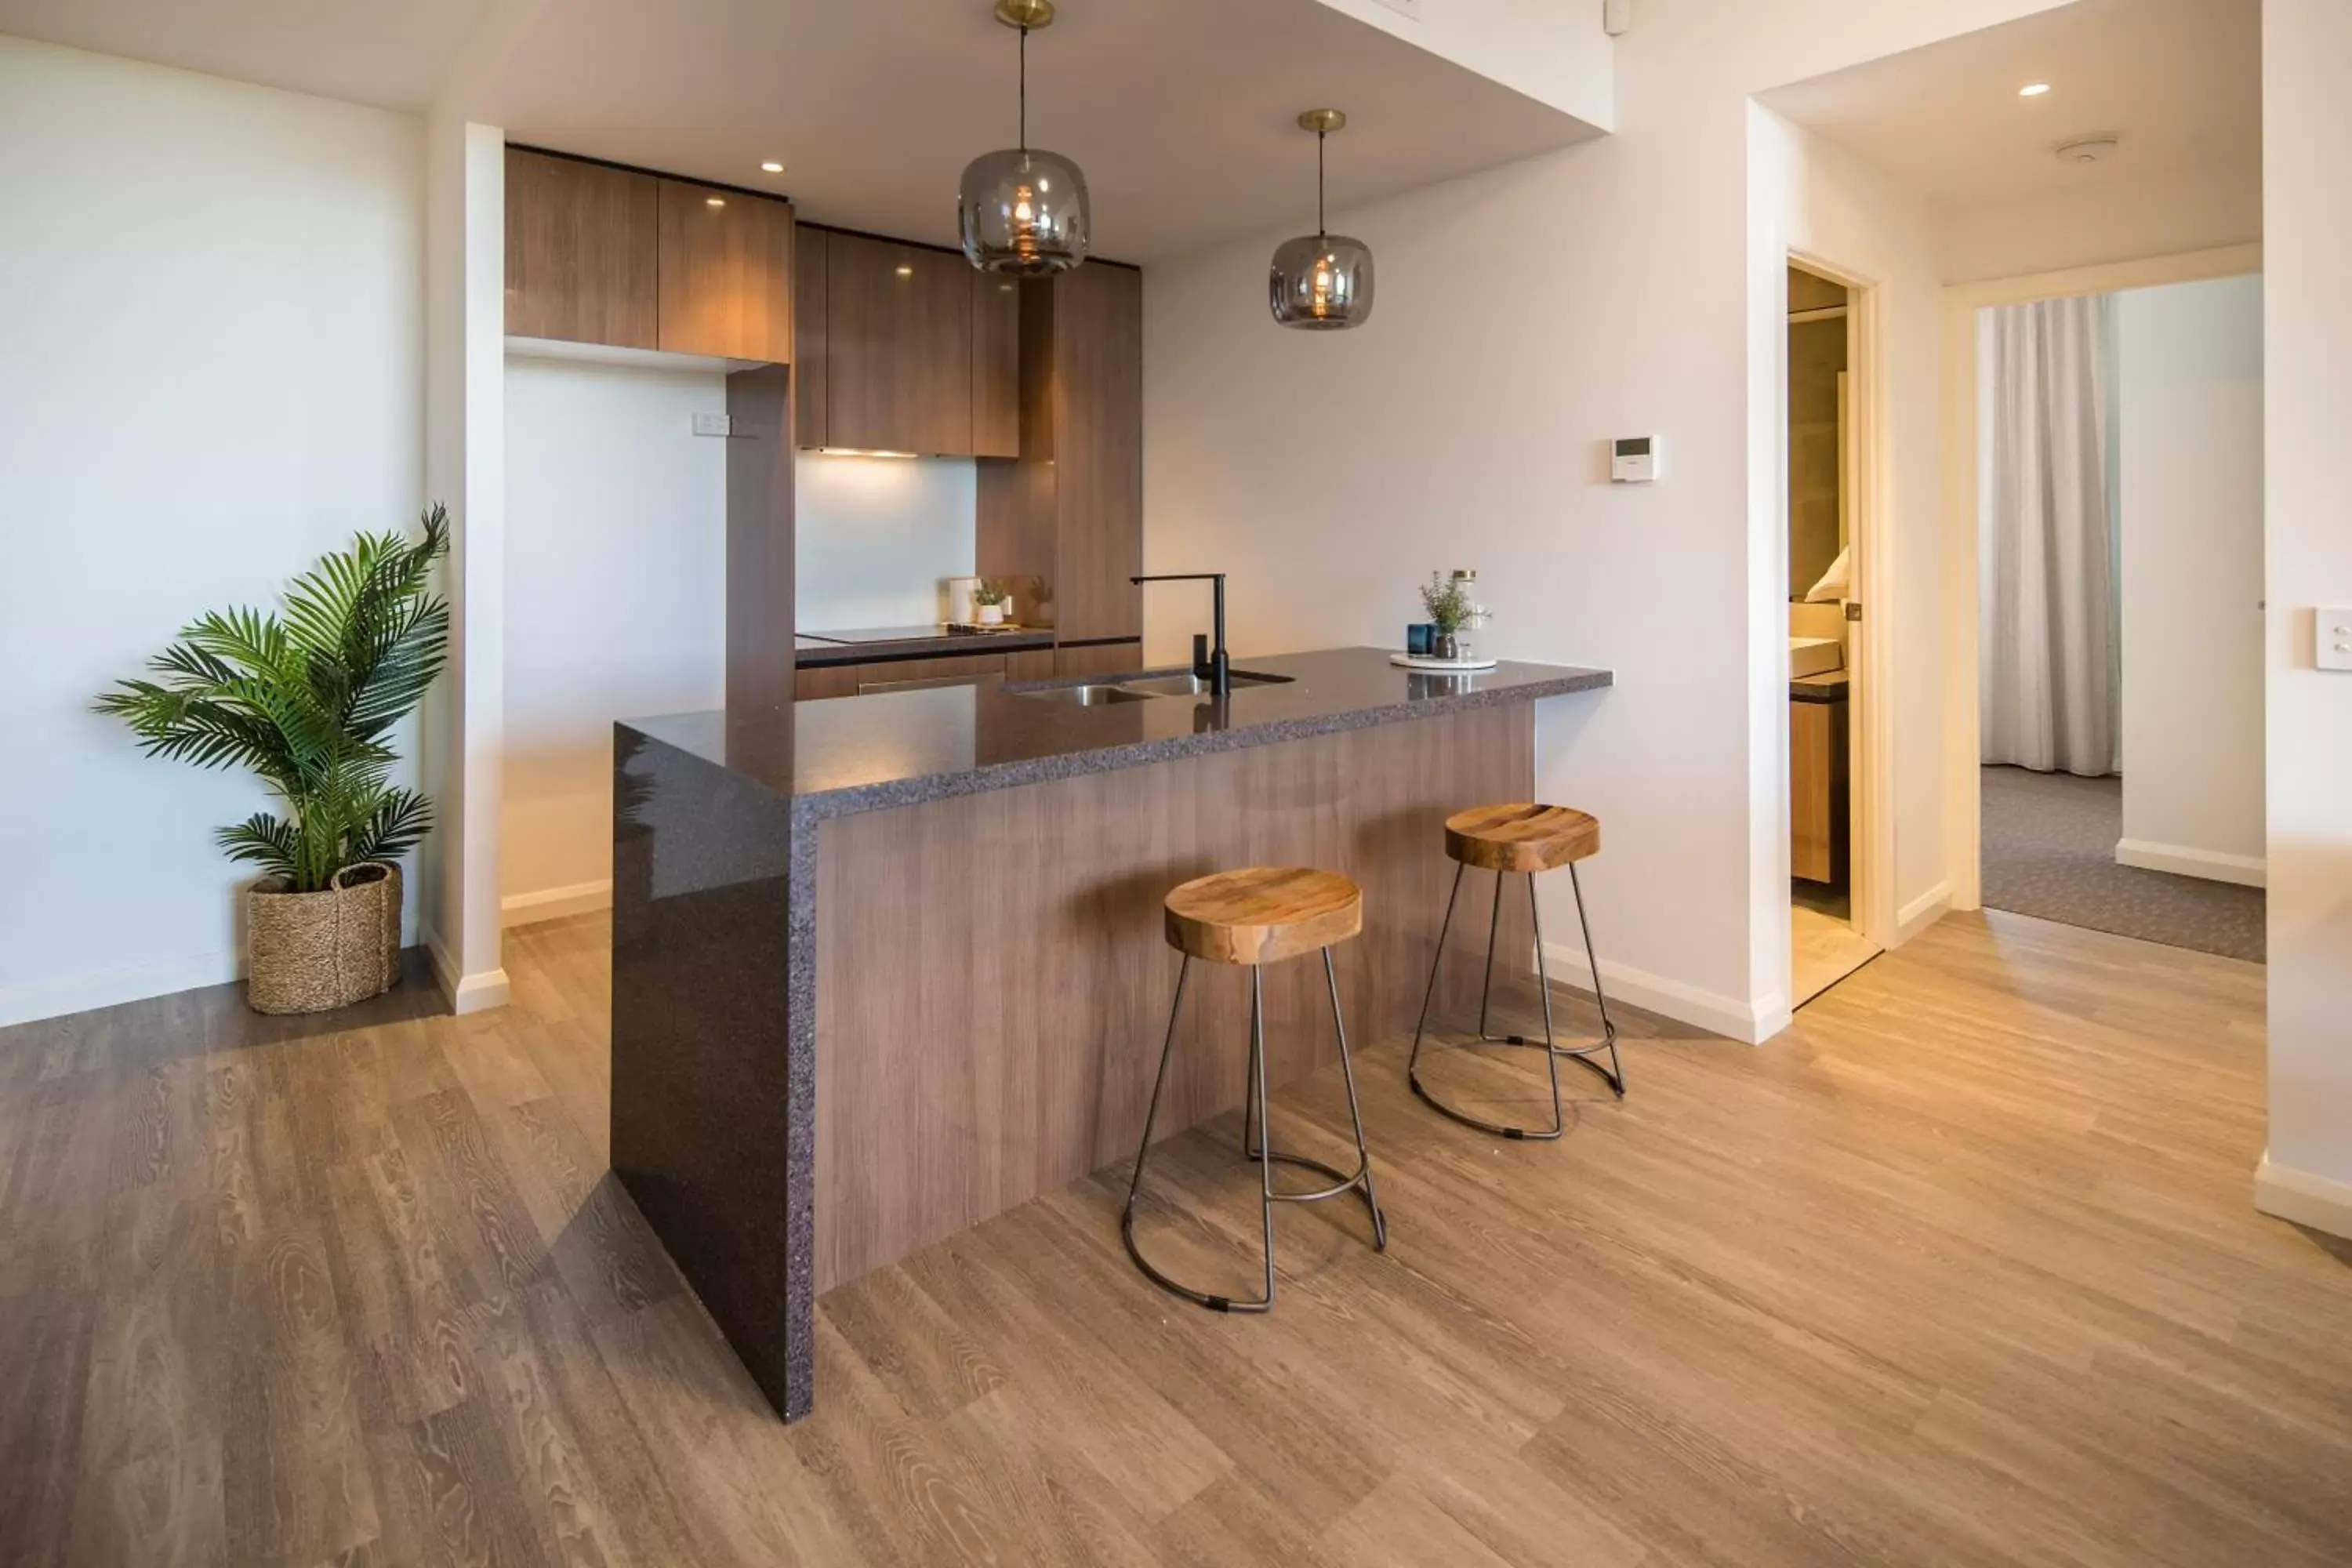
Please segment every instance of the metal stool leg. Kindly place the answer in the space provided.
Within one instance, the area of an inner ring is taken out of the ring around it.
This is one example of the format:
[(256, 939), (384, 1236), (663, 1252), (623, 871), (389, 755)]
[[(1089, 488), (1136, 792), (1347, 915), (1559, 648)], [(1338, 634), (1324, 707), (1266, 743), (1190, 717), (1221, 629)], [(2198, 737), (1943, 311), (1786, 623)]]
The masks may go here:
[(1327, 945), (1322, 953), (1355, 1141), (1360, 1158), (1357, 1178), (1351, 1179), (1350, 1185), (1360, 1179), (1372, 1225), (1376, 1250), (1386, 1250), (1387, 1230), (1372, 1174), (1349, 1045), (1347, 1040), (1330, 950)]
[(1171, 1005), (1169, 1024), (1147, 1113), (1146, 1122), (1121, 1220), (1122, 1240), (1139, 1269), (1162, 1289), (1204, 1307), (1222, 1311), (1264, 1311), (1271, 1305), (1270, 1300), (1236, 1303), (1223, 1297), (1193, 1289), (1164, 1275), (1145, 1258), (1134, 1236), (1134, 1218), (1173, 1046), (1173, 1041), (1191, 963), (1189, 953), (1182, 960)]
[[(1417, 1064), (1454, 905), (1450, 898), (1408, 1067), (1409, 1085), (1417, 1096), (1447, 1117), (1478, 1130), (1513, 1140), (1554, 1141), (1565, 1131), (1564, 1108), (1559, 1089), (1558, 1060), (1564, 1057), (1577, 1060), (1601, 1076), (1619, 1099), (1626, 1093), (1616, 1049), (1616, 1033), (1601, 990), (1595, 963), (1595, 990), (1603, 1026), (1603, 1039), (1584, 1047), (1568, 1047), (1557, 1044), (1534, 873), (1527, 875), (1545, 1028), (1544, 1039), (1531, 1040), (1518, 1035), (1495, 1036), (1488, 1027), (1494, 959), (1498, 931), (1503, 874), (1498, 871), (1482, 991), (1478, 1036), (1479, 1043), (1542, 1048), (1546, 1054), (1554, 1115), (1549, 1129), (1525, 1129), (1473, 1117), (1440, 1101), (1418, 1079)], [(1588, 921), (1572, 862), (1569, 868), (1590, 963), (1594, 962)], [(1611, 1066), (1605, 1069), (1591, 1057), (1604, 1048), (1610, 1052)], [(1458, 895), (1464, 867), (1458, 864), (1454, 891)]]
[[(1575, 864), (1571, 861), (1569, 868), (1598, 1009), (1603, 1027), (1603, 1039), (1592, 1045), (1572, 1049), (1555, 1048), (1559, 1054), (1573, 1056), (1600, 1074), (1609, 1083), (1616, 1097), (1622, 1100), (1626, 1095), (1626, 1085), (1617, 1048), (1617, 1033), (1608, 1009)], [(1602, 1069), (1591, 1055), (1605, 1047), (1610, 1055), (1610, 1068)]]
[[(1327, 947), (1323, 953), (1360, 1163), (1352, 1175), (1309, 1158), (1273, 1151), (1268, 1136), (1270, 1109), (1265, 1057), (1262, 967), (1252, 965), (1251, 1031), (1242, 1152), (1260, 1165), (1265, 1293), (1256, 1300), (1238, 1300), (1190, 1288), (1161, 1272), (1144, 1257), (1134, 1235), (1134, 1216), (1169, 1064), (1190, 958), (1188, 954), (1181, 966), (1143, 1136), (1121, 1221), (1122, 1239), (1137, 1268), (1163, 1289), (1215, 1311), (1254, 1313), (1270, 1310), (1276, 1295), (1273, 1205), (1282, 1202), (1315, 1202), (1360, 1188), (1370, 1210), (1377, 1248), (1385, 1249), (1386, 1228), (1374, 1187), (1342, 1021), (1339, 1017), (1335, 972)], [(1276, 1191), (1273, 1167), (1280, 1162), (1330, 1176), (1334, 1184), (1302, 1194)], [(1254, 1120), (1258, 1134), (1254, 1146), (1250, 1130)]]
[(1444, 952), (1466, 866), (1457, 861), (1457, 867), (1436, 944), (1430, 974), (1408, 1064), (1409, 1081), (1416, 1093), (1422, 1092), (1415, 1074)]

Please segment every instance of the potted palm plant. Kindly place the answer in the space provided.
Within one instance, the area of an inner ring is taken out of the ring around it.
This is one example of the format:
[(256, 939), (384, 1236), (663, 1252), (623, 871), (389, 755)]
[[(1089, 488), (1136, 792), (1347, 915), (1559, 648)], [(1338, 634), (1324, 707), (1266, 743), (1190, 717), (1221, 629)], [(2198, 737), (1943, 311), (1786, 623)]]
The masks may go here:
[(215, 834), (230, 858), (259, 866), (265, 876), (247, 890), (247, 1003), (260, 1013), (316, 1012), (383, 993), (397, 979), (403, 879), (396, 861), (431, 829), (431, 805), (419, 793), (391, 784), (391, 731), (416, 707), (446, 662), (449, 619), (446, 603), (430, 592), (431, 566), (449, 547), (446, 510), (436, 503), (422, 516), (423, 538), (360, 533), (350, 550), (327, 555), (287, 589), (282, 616), (240, 608), (201, 616), (149, 664), (157, 679), (125, 679), (96, 700), (98, 710), (124, 719), (148, 754), (206, 766), (250, 768), (285, 805), (284, 816), (263, 810)]

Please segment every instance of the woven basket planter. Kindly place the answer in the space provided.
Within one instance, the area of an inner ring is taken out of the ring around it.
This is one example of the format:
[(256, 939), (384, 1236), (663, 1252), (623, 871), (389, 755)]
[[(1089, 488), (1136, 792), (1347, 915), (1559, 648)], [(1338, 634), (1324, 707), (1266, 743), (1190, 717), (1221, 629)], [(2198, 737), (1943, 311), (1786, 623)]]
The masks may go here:
[(403, 886), (397, 865), (369, 861), (337, 872), (328, 890), (302, 893), (287, 891), (284, 880), (273, 879), (256, 885), (247, 894), (247, 1005), (264, 1015), (313, 1013), (347, 1005), (387, 991), (398, 977)]

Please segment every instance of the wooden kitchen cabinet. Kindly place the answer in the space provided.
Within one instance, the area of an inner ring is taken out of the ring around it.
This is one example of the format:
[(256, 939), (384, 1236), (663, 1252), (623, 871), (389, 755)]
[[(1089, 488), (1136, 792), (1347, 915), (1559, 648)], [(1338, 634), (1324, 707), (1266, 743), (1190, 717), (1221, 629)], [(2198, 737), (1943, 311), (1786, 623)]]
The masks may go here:
[(1058, 647), (1055, 651), (1055, 676), (1065, 679), (1135, 674), (1145, 669), (1140, 641), (1118, 641), (1107, 643)]
[(1003, 679), (1010, 669), (1007, 654), (992, 654), (832, 664), (800, 668), (795, 675), (795, 695), (799, 701), (858, 695), (861, 691), (971, 680)]
[(927, 455), (970, 455), (973, 452), (972, 270), (961, 255), (835, 231), (827, 236), (824, 445), (837, 448), (900, 451)]
[(1129, 581), (1142, 567), (1142, 489), (1141, 277), (1133, 268), (1086, 265), (1054, 279), (1055, 466), (1059, 522), (1056, 630), (1064, 640), (1087, 640), (1142, 635), (1140, 589)]
[(978, 457), (1014, 458), (1021, 455), (1019, 408), (1019, 353), (1020, 296), (1018, 284), (1012, 278), (969, 269), (972, 295), (972, 454)]
[(1052, 585), (1056, 635), (1066, 642), (1097, 642), (1141, 637), (1141, 596), (1130, 577), (1141, 572), (1141, 277), (1133, 268), (1093, 261), (1071, 272), (1023, 283), (1020, 306), (1019, 459), (979, 465), (976, 566), (983, 575), (1035, 574)]
[(657, 218), (660, 183), (654, 175), (509, 146), (506, 157), (506, 249), (505, 331), (509, 335), (649, 349), (659, 346)]
[(794, 332), (796, 358), (794, 364), (795, 444), (803, 448), (827, 446), (828, 349), (827, 329), (829, 233), (824, 229), (797, 226), (794, 253)]
[(658, 183), (658, 347), (668, 352), (781, 363), (793, 360), (793, 208), (786, 202), (662, 178)]
[(507, 148), (505, 331), (509, 335), (780, 363), (793, 359), (794, 212), (788, 202), (520, 147)]

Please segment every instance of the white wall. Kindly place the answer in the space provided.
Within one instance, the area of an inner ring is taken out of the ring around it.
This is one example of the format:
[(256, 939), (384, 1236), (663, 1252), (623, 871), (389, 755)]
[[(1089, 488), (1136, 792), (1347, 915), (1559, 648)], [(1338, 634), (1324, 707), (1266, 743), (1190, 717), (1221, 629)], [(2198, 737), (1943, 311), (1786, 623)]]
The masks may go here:
[(2252, 276), (2127, 291), (2116, 296), (2121, 582), (2123, 839), (2116, 857), (2128, 865), (2260, 884), (2263, 853), (2263, 280)]
[(425, 116), (425, 469), (428, 487), (449, 506), (454, 541), (445, 576), (453, 614), (451, 669), (425, 702), (421, 752), (426, 782), (438, 805), (439, 829), (420, 850), (420, 933), (453, 1008), (460, 1014), (503, 1005), (509, 989), (501, 961), (499, 879), (504, 643), (504, 143), (499, 129), (472, 121), (445, 95)]
[(9, 754), (0, 790), (0, 1024), (220, 982), (238, 972), (237, 888), (248, 878), (212, 847), (211, 829), (270, 804), (250, 777), (142, 758), (121, 722), (89, 711), (90, 698), (163, 647), (182, 623), (207, 608), (273, 604), (285, 581), (358, 531), (411, 528), (425, 497), (422, 464), (422, 135), (415, 118), (0, 37), (0, 637), (12, 674), (0, 700)]
[(795, 589), (798, 629), (810, 632), (936, 624), (943, 616), (940, 579), (973, 574), (976, 559), (976, 467), (973, 459), (878, 458), (802, 451), (797, 456), (795, 512)]
[(1948, 210), (1940, 216), (1943, 277), (1948, 284), (2004, 278), (2250, 243), (2262, 237), (2262, 171), (2257, 163), (2126, 179), (2089, 178), (2077, 186), (2015, 200)]
[(2263, 1208), (2352, 1237), (2352, 674), (2317, 671), (2313, 661), (2314, 605), (2352, 606), (2352, 446), (2343, 429), (2352, 401), (2352, 293), (2345, 289), (2344, 258), (2352, 245), (2352, 95), (2345, 90), (2345, 62), (2352, 58), (2352, 8), (2336, 0), (2266, 0), (2263, 7), (2267, 658), (2267, 805), (2270, 1145), (2256, 1193)]
[(692, 435), (694, 415), (726, 412), (723, 372), (649, 368), (510, 355), (506, 365), (506, 587), (499, 888), (506, 922), (600, 907), (610, 896), (613, 721), (724, 705), (725, 581), (725, 441)]
[[(1334, 216), (1377, 253), (1381, 298), (1371, 323), (1349, 334), (1284, 333), (1265, 315), (1263, 275), (1275, 234), (1150, 268), (1146, 293), (1146, 557), (1151, 570), (1220, 569), (1233, 573), (1232, 638), (1243, 653), (1351, 642), (1398, 643), (1416, 584), (1433, 566), (1475, 566), (1498, 617), (1487, 641), (1507, 656), (1612, 666), (1619, 684), (1605, 695), (1559, 700), (1539, 710), (1538, 789), (1601, 815), (1608, 846), (1588, 879), (1605, 974), (1626, 997), (1736, 1033), (1764, 1033), (1785, 1013), (1785, 941), (1754, 930), (1770, 865), (1785, 862), (1785, 704), (1761, 700), (1785, 668), (1785, 633), (1765, 639), (1760, 618), (1786, 572), (1778, 507), (1751, 517), (1752, 480), (1777, 491), (1778, 473), (1750, 475), (1751, 383), (1753, 312), (1780, 327), (1779, 300), (1752, 296), (1748, 98), (1755, 91), (2041, 9), (2047, 4), (1971, 0), (1884, 6), (1855, 0), (1797, 0), (1766, 8), (1720, 0), (1641, 5), (1634, 31), (1617, 44), (1618, 135)], [(1608, 486), (1601, 445), (1610, 435), (1650, 433), (1668, 442), (1669, 479), (1651, 489)], [(1190, 611), (1148, 601), (1146, 631), (1157, 657), (1178, 649)], [(1553, 930), (1573, 930), (1565, 888), (1547, 889)]]

